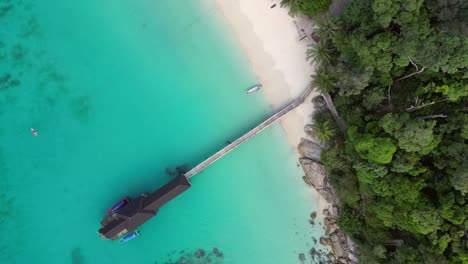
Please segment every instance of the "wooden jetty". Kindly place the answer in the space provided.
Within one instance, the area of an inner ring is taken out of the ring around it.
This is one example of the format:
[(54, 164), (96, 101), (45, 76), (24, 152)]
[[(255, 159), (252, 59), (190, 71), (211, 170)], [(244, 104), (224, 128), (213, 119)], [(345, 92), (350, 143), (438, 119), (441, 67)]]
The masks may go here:
[(201, 171), (237, 147), (248, 140), (256, 135), (269, 126), (300, 105), (301, 105), (310, 94), (312, 90), (309, 86), (301, 95), (301, 96), (276, 113), (242, 136), (217, 152), (184, 174), (184, 175), (188, 180), (193, 176)]
[(143, 193), (139, 196), (133, 199), (128, 199), (127, 204), (106, 217), (101, 223), (101, 227), (98, 232), (103, 239), (108, 239), (115, 240), (127, 233), (132, 232), (147, 221), (157, 215), (160, 208), (168, 202), (192, 186), (188, 180), (193, 176), (207, 167), (246, 141), (251, 138), (295, 108), (304, 102), (312, 90), (309, 87), (301, 96), (260, 124), (204, 161), (183, 175), (180, 175), (152, 193)]

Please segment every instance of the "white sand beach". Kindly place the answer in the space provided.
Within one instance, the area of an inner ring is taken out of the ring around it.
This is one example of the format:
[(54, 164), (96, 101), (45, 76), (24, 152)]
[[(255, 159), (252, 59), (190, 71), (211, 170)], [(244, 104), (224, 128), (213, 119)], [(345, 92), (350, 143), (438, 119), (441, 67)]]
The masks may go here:
[[(303, 29), (310, 35), (314, 23), (307, 19), (299, 17), (292, 18), (288, 13), (287, 9), (280, 7), (280, 0), (212, 0), (218, 8), (217, 12), (224, 17), (231, 28), (256, 74), (258, 79), (264, 86), (263, 90), (268, 101), (274, 110), (278, 110), (299, 96), (309, 85), (314, 68), (305, 60), (307, 47), (313, 41), (308, 37), (301, 39), (305, 34), (299, 30)], [(285, 131), (291, 147), (297, 152), (297, 146), (301, 138), (306, 136), (303, 129), (306, 124), (310, 124), (310, 115), (313, 111), (313, 106), (310, 99), (318, 93), (313, 92), (306, 102), (285, 116), (280, 122)], [(319, 195), (314, 191), (320, 212), (330, 205)]]

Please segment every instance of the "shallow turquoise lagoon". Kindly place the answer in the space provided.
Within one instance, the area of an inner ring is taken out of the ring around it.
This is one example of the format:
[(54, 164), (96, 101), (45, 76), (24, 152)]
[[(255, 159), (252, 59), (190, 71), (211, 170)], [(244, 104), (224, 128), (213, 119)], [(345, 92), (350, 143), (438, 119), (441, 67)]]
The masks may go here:
[[(201, 173), (192, 178), (192, 188), (160, 210), (159, 215), (140, 228), (142, 236), (125, 244), (101, 240), (97, 234), (99, 223), (110, 206), (126, 195), (135, 196), (146, 191), (152, 191), (171, 178), (164, 170), (186, 163), (193, 166), (264, 119), (273, 112), (260, 93), (244, 96), (245, 89), (256, 83), (256, 79), (227, 27), (211, 6), (202, 6), (195, 0), (174, 1), (170, 0), (84, 0), (80, 1), (32, 0), (17, 1), (0, 0), (0, 263), (82, 264), (87, 263), (300, 263), (298, 255), (305, 252), (308, 263), (314, 263), (308, 255), (310, 248), (319, 249), (313, 241), (324, 232), (319, 224), (309, 224), (309, 216), (316, 206), (311, 194), (304, 185), (292, 150), (287, 144), (281, 126), (274, 125)], [(36, 138), (28, 131), (33, 126), (40, 135)]]

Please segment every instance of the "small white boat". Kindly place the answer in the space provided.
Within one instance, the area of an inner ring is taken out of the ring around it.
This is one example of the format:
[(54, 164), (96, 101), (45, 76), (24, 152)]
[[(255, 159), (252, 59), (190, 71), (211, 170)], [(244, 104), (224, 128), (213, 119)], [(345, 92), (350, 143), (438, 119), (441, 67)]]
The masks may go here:
[(246, 94), (250, 94), (255, 92), (261, 89), (262, 88), (262, 84), (258, 84), (252, 87), (248, 90), (247, 90)]
[(38, 133), (34, 128), (30, 128), (31, 132), (34, 136), (38, 136)]

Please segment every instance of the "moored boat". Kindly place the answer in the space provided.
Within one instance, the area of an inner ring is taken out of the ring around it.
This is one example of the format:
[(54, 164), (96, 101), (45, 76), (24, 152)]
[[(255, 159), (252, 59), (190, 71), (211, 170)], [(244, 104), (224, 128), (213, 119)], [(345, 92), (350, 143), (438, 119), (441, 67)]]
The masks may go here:
[(127, 242), (131, 240), (140, 235), (140, 231), (134, 231), (130, 233), (121, 238), (119, 241), (121, 243)]
[(111, 214), (117, 211), (121, 208), (128, 204), (130, 202), (128, 197), (125, 197), (125, 198), (121, 200), (112, 206), (107, 212), (107, 214)]
[(38, 136), (38, 133), (34, 128), (30, 128), (31, 132), (34, 136)]
[(252, 87), (248, 90), (247, 90), (246, 94), (250, 94), (255, 92), (261, 89), (262, 88), (262, 84), (258, 84)]

